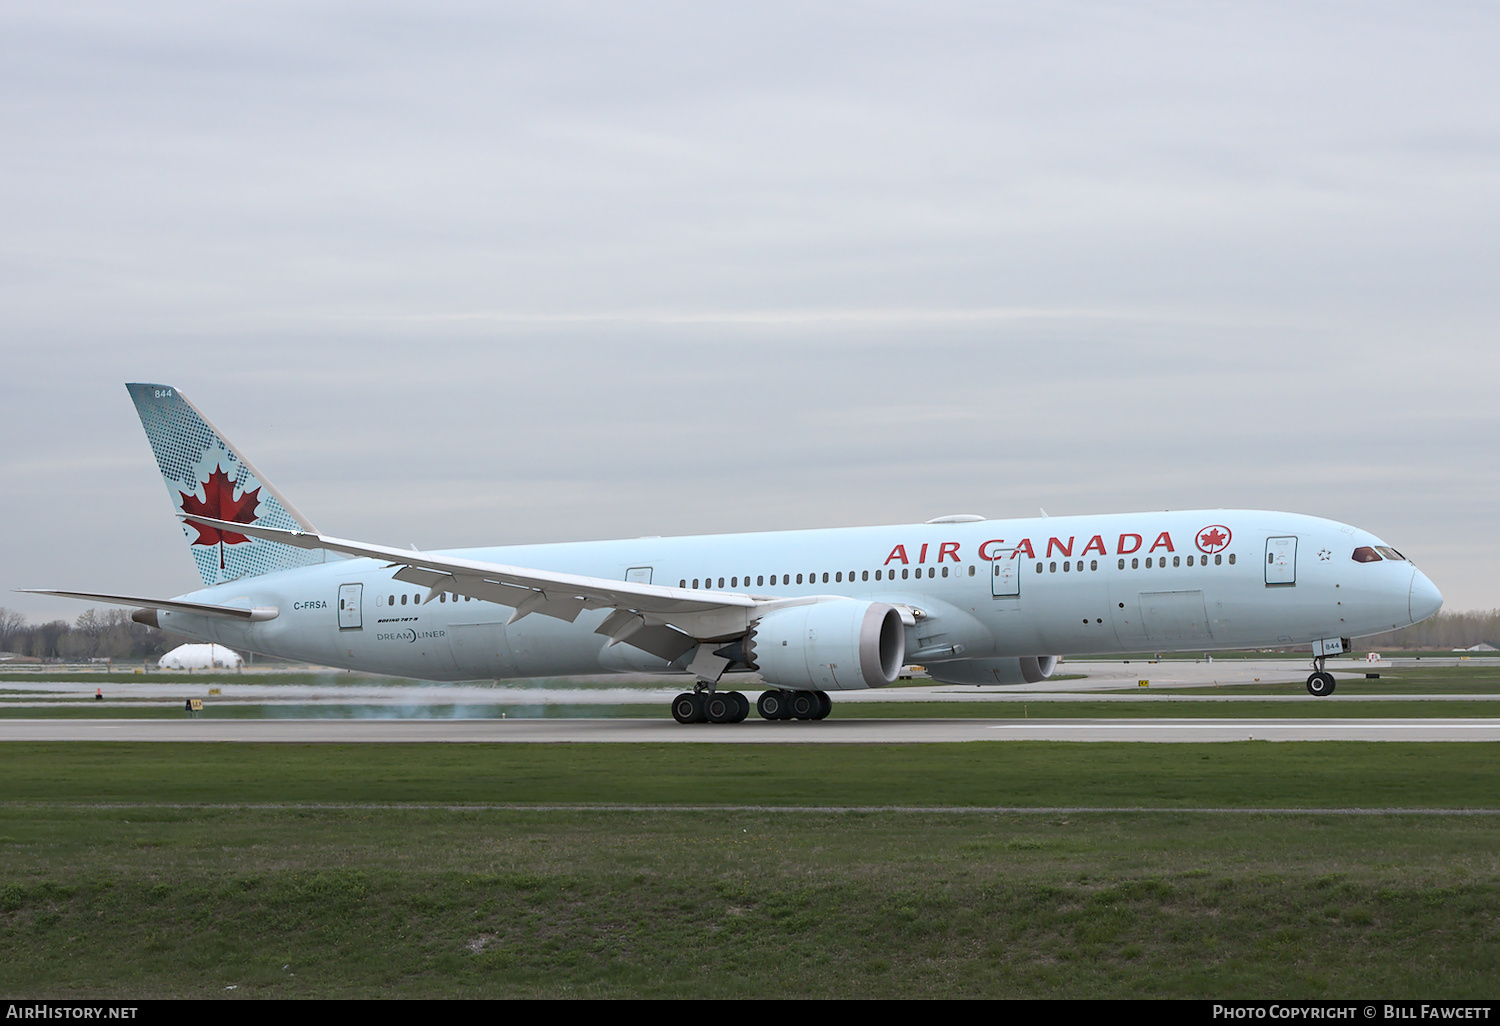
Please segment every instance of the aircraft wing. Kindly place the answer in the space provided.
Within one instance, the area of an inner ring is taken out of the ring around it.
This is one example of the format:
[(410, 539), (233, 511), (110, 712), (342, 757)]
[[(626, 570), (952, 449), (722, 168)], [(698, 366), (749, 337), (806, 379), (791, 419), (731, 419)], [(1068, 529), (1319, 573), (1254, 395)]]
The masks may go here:
[(185, 514), (182, 519), (226, 531), (306, 549), (320, 549), (376, 559), (399, 568), (395, 579), (429, 588), (428, 603), (442, 591), (513, 607), (512, 623), (534, 612), (573, 622), (584, 609), (614, 609), (595, 631), (614, 643), (625, 642), (673, 660), (701, 641), (726, 640), (745, 633), (752, 623), (771, 609), (819, 600), (814, 597), (771, 599), (740, 593), (693, 590), (518, 567), (333, 538), (313, 532), (262, 527)]

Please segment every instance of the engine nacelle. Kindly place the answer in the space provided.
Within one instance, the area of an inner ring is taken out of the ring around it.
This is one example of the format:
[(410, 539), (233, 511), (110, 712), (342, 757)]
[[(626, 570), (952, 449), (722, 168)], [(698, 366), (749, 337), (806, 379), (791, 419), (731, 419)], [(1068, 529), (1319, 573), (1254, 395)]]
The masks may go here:
[(900, 614), (892, 605), (844, 598), (776, 609), (759, 620), (743, 643), (748, 666), (759, 671), (767, 683), (802, 690), (851, 690), (886, 686), (896, 680), (905, 658), (905, 633)]
[(1025, 657), (949, 661), (932, 665), (926, 669), (930, 677), (943, 683), (980, 685), (1037, 683), (1049, 678), (1055, 670), (1059, 656), (1029, 656)]

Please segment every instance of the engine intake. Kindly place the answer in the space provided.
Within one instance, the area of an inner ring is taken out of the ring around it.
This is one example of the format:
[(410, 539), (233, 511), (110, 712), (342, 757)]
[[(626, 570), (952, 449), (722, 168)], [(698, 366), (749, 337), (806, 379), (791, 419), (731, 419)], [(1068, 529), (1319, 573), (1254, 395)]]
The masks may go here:
[(836, 599), (774, 610), (760, 619), (744, 640), (745, 663), (762, 674), (767, 683), (797, 689), (824, 690), (846, 690), (883, 687), (896, 680), (905, 656), (905, 633), (899, 612), (889, 603)]

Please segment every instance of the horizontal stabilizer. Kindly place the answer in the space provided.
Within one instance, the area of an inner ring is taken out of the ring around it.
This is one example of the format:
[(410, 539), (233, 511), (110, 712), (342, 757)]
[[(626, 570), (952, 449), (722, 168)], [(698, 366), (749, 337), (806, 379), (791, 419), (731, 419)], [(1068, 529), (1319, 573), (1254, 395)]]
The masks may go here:
[(151, 609), (198, 614), (253, 622), (268, 621), (280, 615), (278, 607), (236, 607), (172, 599), (166, 600), (132, 596), (35, 589), (19, 589), (25, 593), (49, 595)]

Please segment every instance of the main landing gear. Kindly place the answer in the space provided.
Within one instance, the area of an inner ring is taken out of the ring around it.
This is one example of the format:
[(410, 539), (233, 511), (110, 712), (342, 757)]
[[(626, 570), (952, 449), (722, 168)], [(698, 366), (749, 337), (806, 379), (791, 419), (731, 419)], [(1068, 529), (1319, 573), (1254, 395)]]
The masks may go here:
[[(749, 716), (749, 700), (739, 692), (696, 691), (679, 694), (672, 702), (673, 718), (680, 723), (740, 723)], [(756, 704), (759, 715), (766, 720), (821, 720), (829, 714), (832, 704), (826, 693), (819, 691), (799, 691), (776, 689), (763, 692)]]
[(1315, 656), (1313, 660), (1315, 671), (1307, 678), (1306, 687), (1309, 693), (1316, 697), (1327, 697), (1335, 691), (1335, 681), (1332, 675), (1324, 669), (1326, 656)]
[(738, 723), (748, 717), (750, 707), (748, 699), (740, 692), (710, 692), (696, 691), (677, 695), (672, 704), (673, 717), (680, 723)]
[(757, 703), (757, 711), (765, 720), (821, 720), (831, 712), (831, 701), (825, 692), (817, 691), (796, 691), (780, 689), (763, 692)]

